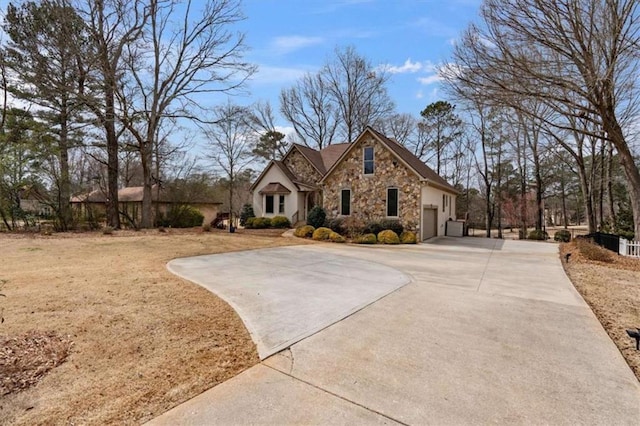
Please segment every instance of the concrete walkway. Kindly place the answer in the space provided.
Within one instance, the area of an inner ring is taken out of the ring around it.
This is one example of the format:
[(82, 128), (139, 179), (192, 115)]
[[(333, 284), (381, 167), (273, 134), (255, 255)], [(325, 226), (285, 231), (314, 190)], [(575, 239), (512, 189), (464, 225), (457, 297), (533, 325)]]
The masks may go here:
[[(150, 424), (438, 424), (512, 423), (516, 424), (637, 424), (640, 418), (640, 386), (609, 337), (564, 274), (554, 244), (513, 241), (442, 238), (431, 244), (397, 247), (309, 246), (247, 252), (245, 263), (259, 262), (269, 250), (290, 250), (307, 259), (332, 256), (346, 275), (352, 262), (370, 262), (399, 270), (411, 278), (411, 282), (346, 318), (297, 343), (230, 380), (154, 419)], [(280, 272), (279, 266), (264, 269), (264, 281)], [(337, 272), (333, 264), (327, 271)]]

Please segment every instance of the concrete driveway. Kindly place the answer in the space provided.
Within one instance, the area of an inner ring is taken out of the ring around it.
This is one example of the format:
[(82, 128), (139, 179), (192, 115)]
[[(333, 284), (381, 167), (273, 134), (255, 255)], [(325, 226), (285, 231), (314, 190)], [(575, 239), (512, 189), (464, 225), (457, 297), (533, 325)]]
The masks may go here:
[[(637, 424), (640, 419), (640, 385), (609, 337), (564, 274), (554, 244), (512, 241), (442, 238), (430, 244), (387, 248), (326, 245), (247, 251), (241, 264), (226, 263), (240, 277), (247, 265), (267, 261), (268, 266), (237, 282), (263, 283), (268, 288), (284, 268), (268, 261), (270, 254), (298, 256), (299, 261), (318, 259), (318, 273), (327, 279), (313, 282), (313, 300), (325, 304), (315, 286), (326, 287), (328, 294), (338, 290), (342, 277), (358, 271), (355, 286), (372, 279), (378, 293), (361, 298), (353, 297), (351, 305), (365, 307), (330, 326), (303, 339), (234, 378), (154, 419), (151, 424), (472, 424), (499, 423), (522, 424)], [(242, 296), (233, 300), (243, 319), (248, 312), (259, 308), (254, 297), (245, 305)], [(288, 309), (284, 315), (293, 315), (304, 321), (314, 302), (297, 311)], [(399, 281), (382, 289), (379, 272)], [(410, 282), (403, 286), (403, 276), (410, 276)], [(305, 298), (304, 288), (295, 294)]]

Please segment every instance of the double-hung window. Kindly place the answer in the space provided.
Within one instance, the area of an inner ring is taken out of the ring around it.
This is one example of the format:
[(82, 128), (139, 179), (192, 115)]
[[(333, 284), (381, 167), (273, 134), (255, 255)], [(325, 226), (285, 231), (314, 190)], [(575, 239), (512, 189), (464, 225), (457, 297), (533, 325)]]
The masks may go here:
[(266, 195), (265, 198), (265, 213), (269, 214), (273, 214), (274, 212), (274, 196), (272, 195)]
[(279, 195), (279, 202), (278, 213), (280, 214), (284, 214), (285, 212), (285, 195)]
[(363, 175), (370, 175), (374, 173), (374, 147), (365, 147), (363, 151)]
[(349, 189), (344, 189), (341, 191), (340, 208), (340, 214), (344, 216), (347, 216), (351, 214), (350, 203), (351, 205), (351, 190)]
[(387, 188), (387, 217), (398, 217), (398, 210), (399, 202), (398, 197), (399, 193), (398, 192), (398, 188)]

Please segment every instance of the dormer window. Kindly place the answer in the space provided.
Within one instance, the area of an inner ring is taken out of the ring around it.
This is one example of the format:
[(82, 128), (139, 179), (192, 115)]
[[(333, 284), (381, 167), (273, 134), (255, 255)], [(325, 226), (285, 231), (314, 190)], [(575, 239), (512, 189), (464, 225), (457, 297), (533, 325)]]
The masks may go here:
[(363, 154), (363, 175), (370, 175), (374, 173), (374, 147), (365, 147)]

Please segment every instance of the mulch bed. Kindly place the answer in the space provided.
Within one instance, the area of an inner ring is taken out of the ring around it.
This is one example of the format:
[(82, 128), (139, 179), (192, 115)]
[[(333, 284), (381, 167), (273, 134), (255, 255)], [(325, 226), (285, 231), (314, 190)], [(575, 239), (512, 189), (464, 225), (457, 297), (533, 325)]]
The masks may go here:
[(0, 336), (0, 396), (2, 396), (25, 389), (37, 383), (46, 373), (66, 360), (74, 343), (67, 337), (59, 336), (52, 332), (44, 332), (32, 331), (16, 337), (6, 336)]

